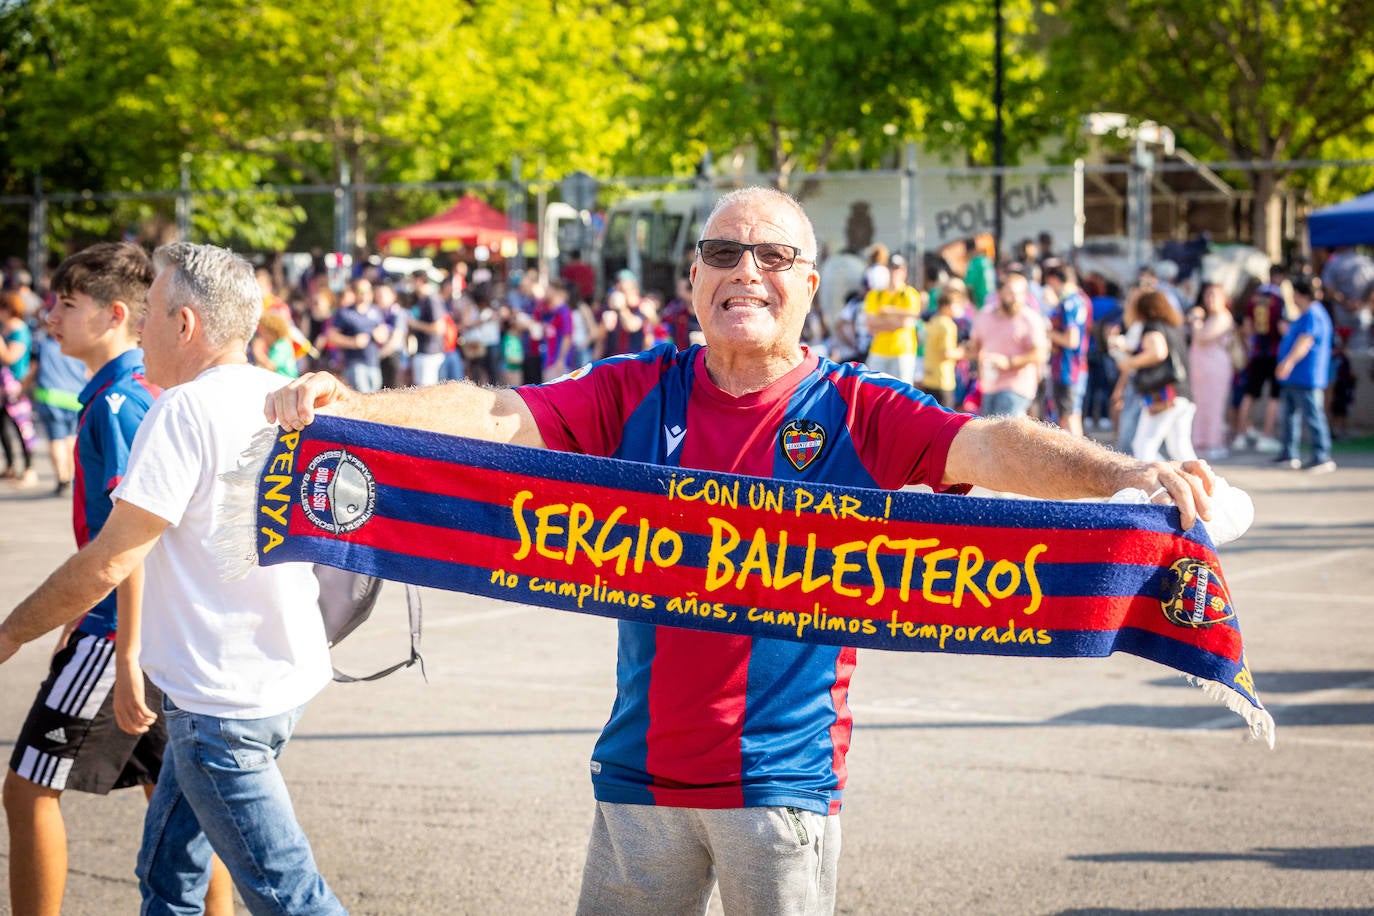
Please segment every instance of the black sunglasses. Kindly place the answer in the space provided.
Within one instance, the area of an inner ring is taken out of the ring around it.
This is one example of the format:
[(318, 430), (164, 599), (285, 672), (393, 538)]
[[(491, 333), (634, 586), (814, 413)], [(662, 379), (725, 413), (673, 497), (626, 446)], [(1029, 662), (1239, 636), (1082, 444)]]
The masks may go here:
[(724, 239), (704, 239), (697, 242), (697, 252), (706, 265), (716, 268), (732, 268), (738, 264), (745, 251), (751, 252), (758, 268), (763, 271), (775, 272), (789, 269), (799, 260), (810, 263), (809, 259), (799, 257), (801, 249), (787, 244), (770, 242), (750, 244)]

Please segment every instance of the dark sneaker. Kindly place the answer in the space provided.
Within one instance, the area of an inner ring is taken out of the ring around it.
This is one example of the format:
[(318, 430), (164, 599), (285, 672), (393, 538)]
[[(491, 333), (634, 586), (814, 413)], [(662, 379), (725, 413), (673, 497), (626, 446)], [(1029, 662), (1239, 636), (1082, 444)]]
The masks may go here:
[(1311, 473), (1318, 474), (1330, 473), (1337, 469), (1336, 463), (1332, 460), (1327, 460), (1322, 462), (1308, 465), (1305, 469)]
[(1277, 468), (1297, 470), (1303, 467), (1301, 460), (1297, 458), (1274, 458), (1273, 463)]

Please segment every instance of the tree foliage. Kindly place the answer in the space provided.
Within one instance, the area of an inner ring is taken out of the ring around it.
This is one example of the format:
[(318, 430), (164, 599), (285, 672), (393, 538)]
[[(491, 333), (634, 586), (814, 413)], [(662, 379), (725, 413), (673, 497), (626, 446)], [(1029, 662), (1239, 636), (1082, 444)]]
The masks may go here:
[[(1374, 43), (1368, 35), (1374, 16), (1374, 0), (1216, 0), (1207, 4), (1183, 0), (1062, 0), (1059, 11), (1066, 28), (1052, 46), (1050, 70), (1065, 101), (1078, 109), (1122, 111), (1172, 127), (1184, 146), (1200, 158), (1234, 160), (1293, 160), (1365, 154), (1374, 148)], [(1251, 168), (1247, 177), (1256, 194), (1256, 238), (1266, 236), (1267, 202), (1284, 182), (1282, 173)], [(1331, 172), (1317, 179), (1329, 194), (1352, 190)]]
[[(655, 91), (646, 98), (647, 121), (678, 136), (680, 147), (667, 164), (680, 169), (709, 147), (718, 155), (744, 147), (757, 150), (760, 169), (785, 177), (795, 171), (889, 165), (903, 140), (918, 140), (930, 149), (961, 152), (973, 161), (990, 162), (993, 115), (993, 5), (955, 0), (858, 0), (771, 0), (751, 5), (722, 0), (659, 0), (647, 8), (665, 38), (648, 53)], [(1006, 118), (1012, 150), (1040, 141), (1051, 123), (1036, 84), (1043, 60), (1029, 51), (1034, 32), (1032, 3), (1008, 0), (1004, 60), (1008, 63)]]
[[(992, 163), (994, 22), (992, 0), (553, 0), (50, 0), (0, 0), (0, 190), (24, 195), (40, 170), (48, 191), (171, 191), (186, 168), (196, 189), (334, 183), (345, 169), (355, 183), (503, 179), (518, 156), (526, 179), (554, 180), (578, 168), (596, 174), (689, 174), (708, 149), (719, 162), (747, 149), (785, 185), (798, 172), (894, 165), (906, 140), (974, 165)], [(1109, 109), (1168, 124), (1199, 157), (1245, 160), (1367, 155), (1374, 146), (1374, 43), (1365, 38), (1374, 0), (1040, 0), (1003, 0), (1007, 159), (1053, 135), (1071, 136), (1083, 112)], [(257, 247), (282, 247), (306, 221), (330, 223), (331, 195), (198, 195), (193, 212), (196, 237)], [(57, 239), (167, 226), (172, 203), (128, 200), (53, 208)], [(356, 230), (431, 213), (452, 195), (431, 193), (357, 195)], [(1308, 186), (1323, 194), (1343, 192), (1339, 177), (1313, 173)]]

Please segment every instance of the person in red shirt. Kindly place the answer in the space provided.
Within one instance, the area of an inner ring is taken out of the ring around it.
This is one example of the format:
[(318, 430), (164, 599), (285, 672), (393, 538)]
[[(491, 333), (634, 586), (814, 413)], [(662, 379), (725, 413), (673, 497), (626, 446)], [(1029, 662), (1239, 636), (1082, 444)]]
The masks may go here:
[[(326, 403), (339, 415), (484, 439), (687, 468), (891, 488), (917, 483), (959, 493), (972, 484), (1046, 498), (1105, 497), (1132, 486), (1175, 500), (1184, 526), (1209, 515), (1213, 477), (1204, 464), (1144, 463), (1024, 418), (983, 419), (948, 411), (911, 386), (852, 364), (833, 364), (799, 342), (819, 281), (815, 232), (799, 203), (772, 188), (745, 188), (724, 195), (706, 221), (691, 269), (692, 300), (706, 343), (680, 351), (671, 341), (637, 354), (611, 357), (552, 383), (496, 391), (467, 385), (360, 396), (325, 373), (305, 377), (268, 397), (266, 416), (288, 430), (303, 428)], [(833, 913), (850, 727), (847, 697), (855, 650), (622, 621), (618, 629), (617, 700), (592, 756), (592, 780), (597, 801), (578, 911), (585, 913), (701, 912), (717, 884), (726, 912)]]
[(567, 282), (583, 301), (593, 300), (595, 294), (596, 276), (594, 268), (582, 260), (580, 250), (574, 250), (569, 253), (569, 261), (562, 266), (560, 273), (561, 278)]

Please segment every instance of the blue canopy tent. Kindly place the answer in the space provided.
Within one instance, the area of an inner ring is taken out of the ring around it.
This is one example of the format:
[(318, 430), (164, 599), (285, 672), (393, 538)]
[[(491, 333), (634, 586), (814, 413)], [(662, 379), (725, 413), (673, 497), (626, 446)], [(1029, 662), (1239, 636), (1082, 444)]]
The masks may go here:
[(1313, 211), (1308, 218), (1308, 229), (1311, 246), (1328, 248), (1357, 245), (1374, 245), (1374, 190), (1351, 200)]

